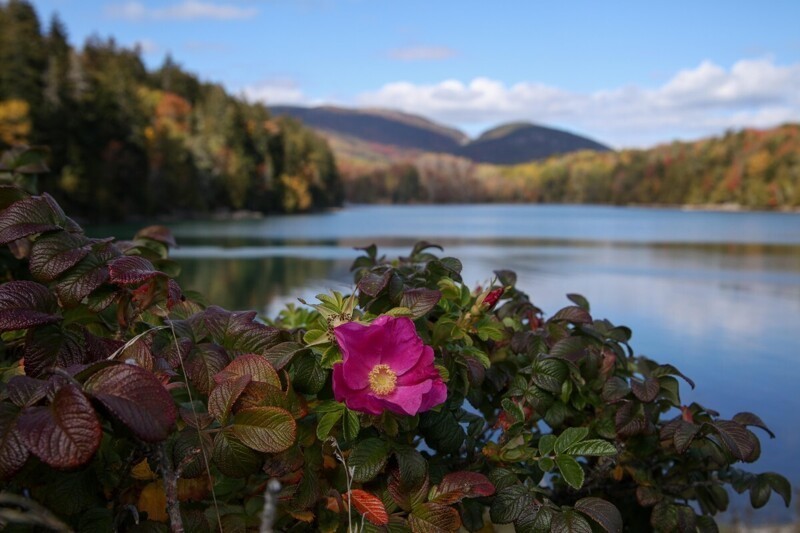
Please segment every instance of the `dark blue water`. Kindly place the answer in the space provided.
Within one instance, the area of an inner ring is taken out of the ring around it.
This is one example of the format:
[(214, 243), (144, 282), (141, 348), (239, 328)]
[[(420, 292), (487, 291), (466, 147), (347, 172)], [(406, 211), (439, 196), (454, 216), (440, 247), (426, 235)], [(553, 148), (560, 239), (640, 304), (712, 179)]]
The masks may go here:
[[(800, 486), (800, 276), (800, 214), (766, 213), (731, 213), (582, 206), (452, 206), (354, 207), (327, 214), (269, 218), (257, 221), (188, 223), (172, 226), (182, 247), (173, 254), (183, 265), (182, 285), (204, 292), (210, 301), (232, 308), (254, 308), (271, 315), (285, 302), (333, 288), (350, 288), (349, 265), (358, 254), (351, 248), (376, 242), (388, 256), (407, 253), (412, 242), (423, 238), (445, 245), (445, 252), (463, 260), (465, 278), (471, 285), (489, 280), (493, 270), (504, 268), (518, 271), (520, 287), (531, 295), (535, 303), (550, 314), (568, 303), (564, 294), (579, 291), (591, 301), (593, 316), (632, 327), (635, 351), (662, 362), (672, 362), (699, 384), (696, 390), (683, 390), (682, 402), (697, 401), (729, 417), (742, 410), (757, 412), (778, 436), (774, 441), (762, 433), (762, 458), (746, 470), (784, 472), (796, 487)], [(755, 521), (788, 520), (794, 515), (774, 501), (753, 516)]]

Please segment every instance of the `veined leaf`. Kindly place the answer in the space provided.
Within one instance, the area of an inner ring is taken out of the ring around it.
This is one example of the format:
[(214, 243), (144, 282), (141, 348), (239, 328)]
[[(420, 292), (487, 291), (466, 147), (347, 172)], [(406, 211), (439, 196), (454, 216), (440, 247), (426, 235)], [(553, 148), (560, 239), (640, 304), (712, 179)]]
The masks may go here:
[(234, 435), (246, 445), (254, 450), (266, 453), (276, 453), (286, 450), (294, 443), (296, 434), (296, 424), (290, 413), (283, 409), (275, 407), (255, 407), (241, 410), (235, 415), (232, 430)]
[(153, 374), (139, 367), (126, 364), (119, 364), (101, 370), (91, 376), (84, 384), (84, 390), (98, 401), (133, 432), (139, 438), (147, 442), (158, 442), (167, 438), (177, 417), (177, 410), (169, 393)]
[(17, 421), (20, 411), (12, 405), (6, 402), (0, 402), (0, 480), (5, 480), (11, 478), (25, 463), (29, 456), (29, 451), (18, 431), (17, 426)]
[(441, 298), (442, 294), (441, 291), (423, 288), (416, 288), (412, 289), (408, 289), (404, 291), (399, 306), (409, 308), (412, 314), (412, 319), (416, 319), (422, 317), (434, 308)]
[(37, 283), (29, 281), (11, 281), (0, 286), (0, 332), (18, 330), (55, 323), (62, 319), (57, 313), (57, 304), (55, 299), (46, 287)]
[(461, 471), (447, 474), (438, 485), (432, 488), (429, 495), (429, 500), (437, 503), (449, 505), (460, 501), (465, 498), (472, 498), (492, 495), (495, 491), (494, 485), (490, 482), (488, 478), (482, 474), (475, 472)]
[(221, 371), (214, 376), (214, 380), (219, 384), (227, 380), (242, 376), (249, 375), (253, 381), (266, 383), (279, 389), (281, 388), (281, 381), (275, 369), (264, 356), (253, 354), (245, 354), (237, 357)]
[(244, 478), (258, 471), (263, 462), (262, 457), (255, 451), (246, 445), (236, 437), (231, 429), (226, 429), (217, 433), (214, 439), (214, 443), (212, 453), (212, 458), (214, 463), (224, 475), (235, 478)]
[(123, 256), (116, 259), (109, 264), (109, 272), (110, 282), (119, 285), (128, 285), (141, 284), (157, 276), (166, 276), (161, 272), (157, 271), (151, 262), (144, 258), (139, 256)]
[(47, 282), (52, 281), (82, 260), (91, 250), (92, 241), (81, 234), (75, 234), (63, 232), (42, 236), (32, 244), (29, 265), (31, 273), (37, 280)]
[(228, 350), (231, 355), (236, 355), (249, 353), (263, 355), (272, 347), (282, 341), (279, 329), (255, 321), (257, 312), (231, 312), (216, 306), (211, 306), (205, 310), (201, 316), (205, 326), (213, 341)]
[(354, 481), (362, 483), (373, 479), (383, 470), (388, 458), (388, 446), (383, 440), (376, 438), (368, 438), (356, 443), (348, 460), (348, 466), (354, 469), (353, 476)]
[(622, 517), (618, 509), (611, 503), (600, 498), (592, 497), (588, 497), (577, 501), (574, 506), (575, 509), (588, 516), (602, 527), (606, 532), (611, 533), (621, 532), (623, 527), (623, 522)]
[(235, 376), (220, 383), (214, 388), (209, 396), (208, 403), (208, 410), (209, 414), (215, 417), (223, 426), (226, 424), (234, 404), (251, 381), (251, 375)]
[(533, 499), (529, 488), (521, 484), (517, 484), (505, 488), (499, 491), (492, 502), (490, 510), (490, 517), (493, 523), (500, 524), (505, 524), (514, 522), (531, 503)]
[(617, 454), (617, 450), (613, 443), (600, 439), (591, 439), (576, 443), (568, 447), (565, 451), (566, 454), (577, 456), (613, 456)]
[(109, 275), (107, 262), (120, 255), (119, 251), (109, 243), (92, 246), (92, 251), (73, 267), (60, 277), (55, 289), (60, 301), (64, 306), (73, 307), (79, 304), (82, 300), (108, 281)]
[(24, 198), (13, 203), (0, 214), (0, 244), (6, 244), (30, 235), (69, 228), (74, 229), (75, 223), (67, 219), (63, 212), (49, 195), (40, 196), (35, 196)]
[(583, 484), (585, 475), (583, 468), (574, 458), (568, 455), (560, 455), (555, 458), (555, 462), (565, 481), (576, 490), (581, 488)]
[(380, 498), (372, 494), (360, 489), (353, 489), (345, 494), (345, 499), (350, 501), (359, 513), (363, 515), (369, 522), (378, 526), (383, 526), (389, 523), (389, 517), (385, 507)]
[(102, 435), (101, 425), (90, 402), (78, 388), (72, 385), (66, 385), (57, 391), (50, 406), (30, 407), (23, 410), (19, 417), (17, 425), (21, 438), (31, 452), (48, 465), (60, 469), (73, 468), (84, 464), (90, 460), (99, 446)]
[(554, 513), (551, 523), (550, 533), (591, 533), (592, 529), (587, 520), (581, 515), (572, 510), (566, 510), (561, 513)]
[(564, 453), (567, 449), (583, 440), (588, 434), (588, 428), (584, 427), (571, 427), (564, 430), (555, 441), (554, 448), (556, 454)]
[(409, 524), (413, 533), (435, 533), (456, 532), (461, 526), (461, 521), (457, 510), (451, 507), (431, 502), (415, 506), (408, 518)]

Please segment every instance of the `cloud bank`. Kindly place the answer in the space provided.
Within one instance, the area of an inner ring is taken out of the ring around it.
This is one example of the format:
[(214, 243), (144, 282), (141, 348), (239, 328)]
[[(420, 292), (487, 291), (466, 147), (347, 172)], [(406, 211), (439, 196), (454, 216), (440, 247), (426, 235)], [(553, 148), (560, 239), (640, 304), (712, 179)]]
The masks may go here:
[(252, 18), (258, 14), (258, 9), (250, 7), (247, 8), (229, 4), (198, 0), (186, 0), (162, 7), (148, 7), (143, 2), (131, 1), (120, 4), (114, 4), (107, 7), (106, 16), (132, 21), (163, 20), (197, 20), (201, 19), (220, 20), (239, 20)]
[[(747, 127), (771, 127), (785, 122), (800, 121), (800, 64), (780, 65), (768, 58), (740, 60), (727, 69), (708, 61), (677, 73), (661, 86), (650, 88), (632, 85), (591, 92), (575, 92), (533, 81), (511, 84), (485, 77), (477, 77), (469, 81), (445, 80), (431, 84), (419, 84), (403, 81), (388, 83), (376, 90), (362, 93), (349, 102), (337, 102), (346, 105), (392, 108), (421, 115), (474, 132), (502, 122), (523, 120), (562, 128), (591, 137), (616, 147), (642, 147), (678, 139), (690, 139), (719, 134), (725, 130)], [(313, 103), (296, 84), (271, 82), (244, 89), (249, 98), (272, 104), (309, 104)]]

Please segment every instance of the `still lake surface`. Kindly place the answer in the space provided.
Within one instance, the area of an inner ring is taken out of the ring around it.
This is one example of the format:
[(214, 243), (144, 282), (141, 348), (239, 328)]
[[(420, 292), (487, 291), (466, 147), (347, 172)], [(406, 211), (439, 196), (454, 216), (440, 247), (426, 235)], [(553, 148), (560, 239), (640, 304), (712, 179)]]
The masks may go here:
[[(569, 303), (564, 294), (578, 291), (591, 301), (593, 316), (631, 327), (635, 352), (676, 366), (696, 381), (698, 388), (682, 390), (682, 403), (699, 402), (729, 418), (739, 411), (755, 411), (778, 436), (773, 440), (755, 428), (762, 443), (762, 459), (743, 468), (754, 472), (777, 471), (789, 477), (795, 491), (800, 482), (800, 214), (779, 213), (713, 212), (591, 206), (473, 205), (465, 206), (355, 206), (324, 214), (270, 217), (260, 220), (215, 222), (188, 222), (171, 225), (180, 246), (172, 255), (182, 264), (181, 285), (199, 291), (211, 302), (233, 309), (254, 309), (271, 316), (285, 303), (331, 289), (351, 290), (349, 266), (358, 253), (352, 248), (376, 243), (388, 257), (407, 253), (414, 241), (425, 239), (445, 246), (445, 254), (460, 258), (464, 265), (464, 280), (473, 285), (488, 281), (497, 268), (517, 271), (519, 287), (530, 295), (535, 304), (550, 314)], [(769, 504), (748, 521), (791, 520), (795, 510), (786, 511), (775, 494)], [(738, 497), (732, 500), (737, 507), (747, 499)], [(747, 512), (737, 508), (733, 512), (747, 518)]]

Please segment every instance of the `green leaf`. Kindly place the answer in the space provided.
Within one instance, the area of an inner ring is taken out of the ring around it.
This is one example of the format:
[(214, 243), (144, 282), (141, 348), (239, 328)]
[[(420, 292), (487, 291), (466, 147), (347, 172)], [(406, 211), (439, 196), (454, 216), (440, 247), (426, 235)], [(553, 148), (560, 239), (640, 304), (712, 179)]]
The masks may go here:
[(549, 472), (555, 467), (555, 463), (553, 459), (549, 457), (541, 457), (538, 462), (539, 468), (544, 472)]
[(297, 356), (308, 352), (308, 347), (296, 342), (283, 342), (272, 347), (267, 350), (264, 355), (274, 368), (279, 371), (290, 363)]
[(588, 434), (589, 430), (585, 427), (572, 427), (564, 430), (555, 442), (554, 449), (557, 454), (563, 454), (567, 449), (583, 440)]
[(541, 437), (538, 445), (539, 451), (541, 456), (549, 455), (554, 449), (555, 444), (556, 440), (556, 436), (552, 434), (548, 434)]
[(353, 480), (361, 483), (372, 480), (382, 471), (387, 462), (389, 449), (388, 444), (382, 440), (377, 438), (368, 438), (357, 443), (348, 459), (348, 466), (354, 469), (353, 476)]
[(286, 450), (295, 442), (296, 424), (290, 413), (283, 409), (275, 407), (254, 407), (241, 410), (235, 415), (232, 430), (235, 436), (246, 445), (254, 450), (266, 453), (276, 453)]
[(772, 490), (769, 481), (761, 476), (757, 476), (751, 485), (749, 491), (751, 506), (756, 509), (763, 507), (769, 500)]
[(358, 413), (357, 413), (346, 408), (343, 424), (343, 435), (346, 442), (351, 442), (355, 441), (360, 430), (360, 421)]
[(581, 308), (588, 312), (590, 309), (590, 305), (588, 300), (583, 296), (579, 294), (572, 293), (566, 295), (569, 300), (576, 304)]
[(237, 478), (244, 478), (258, 471), (263, 462), (262, 457), (252, 449), (247, 446), (234, 435), (233, 430), (226, 429), (217, 433), (214, 439), (212, 454), (212, 459), (215, 466), (226, 476)]
[(450, 410), (443, 410), (439, 412), (431, 411), (423, 413), (420, 417), (420, 428), (429, 446), (442, 453), (453, 453), (458, 451), (466, 438), (466, 434), (463, 428), (458, 422)]
[(311, 353), (308, 353), (303, 356), (295, 359), (292, 364), (292, 383), (298, 391), (308, 394), (315, 394), (319, 392), (325, 384), (328, 374), (320, 365), (320, 363), (315, 355)]
[(609, 502), (600, 498), (592, 497), (588, 497), (577, 501), (574, 505), (574, 508), (587, 516), (599, 524), (606, 532), (611, 533), (621, 532), (623, 528), (623, 521), (620, 513), (616, 506)]
[(614, 456), (617, 454), (617, 450), (613, 443), (600, 439), (590, 439), (572, 445), (563, 452), (575, 456)]
[(216, 306), (210, 306), (201, 315), (204, 324), (212, 340), (233, 355), (246, 354), (255, 354), (264, 355), (271, 348), (281, 342), (281, 332), (277, 328), (255, 321), (257, 315), (256, 311), (231, 312)]
[(568, 373), (566, 365), (560, 360), (553, 358), (545, 358), (538, 362), (535, 366), (532, 378), (534, 383), (538, 386), (543, 389), (557, 394), (561, 392), (562, 384), (567, 377)]
[(527, 507), (531, 504), (533, 499), (529, 489), (524, 485), (518, 484), (500, 490), (496, 495), (490, 507), (490, 517), (493, 523), (498, 524), (506, 524), (515, 521)]
[(335, 424), (342, 418), (343, 413), (342, 409), (337, 411), (327, 412), (320, 417), (317, 425), (316, 434), (318, 439), (323, 442), (326, 440)]
[(554, 515), (553, 511), (546, 507), (538, 507), (531, 505), (522, 513), (514, 523), (516, 533), (535, 533), (550, 532), (552, 520)]
[(415, 449), (411, 446), (401, 446), (395, 445), (393, 452), (398, 463), (400, 487), (401, 491), (405, 493), (409, 493), (422, 486), (425, 481), (427, 474), (427, 462), (420, 452)]
[(791, 486), (788, 480), (783, 476), (779, 474), (771, 472), (760, 474), (759, 477), (767, 481), (770, 487), (783, 498), (784, 501), (787, 508), (789, 507), (791, 500)]
[(602, 395), (602, 399), (607, 402), (612, 403), (623, 399), (631, 390), (627, 382), (623, 379), (614, 375), (606, 381), (603, 387)]
[(461, 525), (461, 520), (457, 510), (451, 507), (431, 502), (428, 502), (414, 507), (413, 511), (408, 518), (409, 524), (413, 533), (444, 533), (457, 531)]
[(592, 533), (592, 528), (588, 521), (581, 515), (571, 510), (566, 510), (561, 513), (555, 513), (552, 518), (550, 533)]
[(580, 464), (572, 457), (568, 455), (560, 455), (555, 458), (555, 462), (565, 481), (576, 490), (582, 487), (584, 480), (584, 471)]

